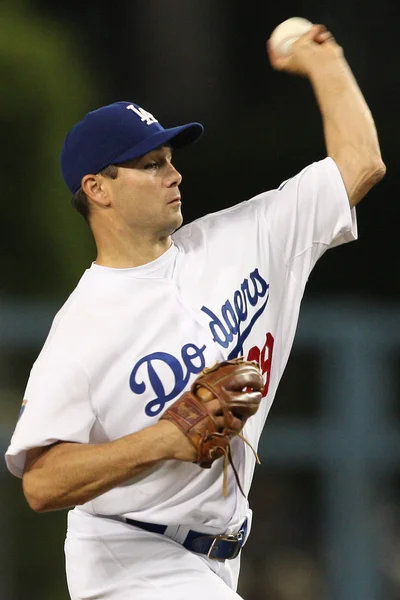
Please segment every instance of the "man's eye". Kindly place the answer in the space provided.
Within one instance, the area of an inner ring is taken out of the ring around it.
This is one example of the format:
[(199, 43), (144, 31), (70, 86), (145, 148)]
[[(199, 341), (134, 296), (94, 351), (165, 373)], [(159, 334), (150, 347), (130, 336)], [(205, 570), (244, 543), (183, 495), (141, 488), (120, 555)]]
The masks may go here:
[(149, 161), (151, 162), (146, 163), (144, 167), (145, 170), (153, 169), (158, 167), (158, 163), (154, 161)]

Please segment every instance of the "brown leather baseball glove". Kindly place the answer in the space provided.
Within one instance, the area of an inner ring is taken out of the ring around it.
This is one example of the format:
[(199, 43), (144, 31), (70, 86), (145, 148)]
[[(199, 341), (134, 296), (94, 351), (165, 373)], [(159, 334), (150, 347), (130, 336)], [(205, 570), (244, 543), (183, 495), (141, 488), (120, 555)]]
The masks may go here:
[[(194, 462), (205, 468), (210, 468), (214, 461), (223, 456), (225, 457), (224, 472), (224, 496), (227, 492), (227, 472), (228, 462), (232, 466), (239, 488), (243, 492), (237, 473), (232, 461), (230, 442), (233, 437), (238, 435), (251, 446), (240, 433), (248, 418), (257, 412), (262, 396), (264, 382), (259, 366), (256, 362), (238, 358), (231, 360), (223, 361), (210, 368), (206, 368), (194, 382), (190, 390), (185, 393), (166, 410), (161, 417), (170, 421), (180, 428), (197, 450), (197, 457)], [(258, 455), (253, 451), (258, 462)]]

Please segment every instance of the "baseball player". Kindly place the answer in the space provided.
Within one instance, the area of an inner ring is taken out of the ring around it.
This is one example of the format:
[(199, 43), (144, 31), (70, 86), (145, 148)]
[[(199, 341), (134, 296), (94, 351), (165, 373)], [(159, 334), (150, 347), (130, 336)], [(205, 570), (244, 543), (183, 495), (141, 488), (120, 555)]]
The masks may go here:
[(31, 370), (21, 415), (5, 456), (9, 470), (21, 479), (28, 504), (37, 512), (70, 508), (65, 549), (68, 586), (72, 600), (95, 599), (186, 600), (206, 597), (227, 600), (237, 598), (240, 551), (251, 529), (251, 513), (247, 499), (255, 466), (257, 444), (291, 349), (305, 285), (313, 266), (327, 248), (356, 239), (355, 206), (385, 172), (373, 119), (339, 46), (323, 26), (316, 25), (295, 43), (291, 55), (282, 58), (269, 51), (272, 67), (310, 79), (323, 119), (327, 158), (310, 165), (275, 189), (216, 213), (205, 216), (181, 228), (180, 174), (173, 165), (174, 149), (191, 143), (202, 134), (202, 125), (194, 123), (165, 130), (154, 116), (133, 102), (117, 102), (87, 114), (67, 135), (61, 154), (62, 173), (78, 209), (88, 221), (97, 244), (97, 256), (55, 318), (43, 348)]

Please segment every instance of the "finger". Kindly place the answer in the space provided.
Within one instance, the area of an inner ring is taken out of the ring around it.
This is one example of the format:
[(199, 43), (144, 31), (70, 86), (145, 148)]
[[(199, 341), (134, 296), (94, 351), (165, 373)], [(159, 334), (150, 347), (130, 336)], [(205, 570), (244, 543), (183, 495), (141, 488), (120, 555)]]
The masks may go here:
[(324, 36), (327, 31), (326, 26), (321, 24), (314, 24), (309, 31), (304, 34), (298, 38), (294, 44), (306, 44), (311, 42), (315, 42), (319, 43), (318, 40), (321, 36)]
[(221, 404), (219, 400), (214, 397), (210, 400), (206, 401), (207, 403), (207, 411), (211, 414), (222, 414)]
[(316, 37), (315, 40), (316, 41), (321, 44), (329, 40), (335, 41), (334, 40), (334, 39), (331, 33), (332, 32), (326, 31), (324, 32), (323, 32)]
[(314, 41), (316, 37), (321, 35), (325, 33), (327, 30), (326, 26), (322, 24), (314, 24), (310, 30), (304, 37), (308, 36), (309, 38), (310, 39), (314, 39)]
[(229, 425), (230, 431), (240, 432), (243, 427), (246, 421), (246, 418), (242, 418), (236, 415), (230, 411), (230, 421)]
[(196, 389), (196, 396), (197, 396), (204, 402), (209, 402), (213, 399), (215, 398), (215, 397), (211, 391), (206, 388), (202, 386), (198, 386)]
[[(207, 409), (214, 421), (218, 432), (222, 433), (227, 426), (227, 420), (221, 407), (219, 400), (215, 399), (207, 404)], [(229, 429), (239, 431), (241, 430), (248, 416), (245, 415), (235, 414), (235, 412), (228, 409), (229, 419)]]
[(267, 40), (266, 46), (267, 50), (268, 57), (270, 61), (272, 67), (276, 70), (283, 70), (284, 67), (287, 61), (287, 58), (282, 56), (276, 53), (272, 47), (270, 40)]
[[(239, 432), (243, 427), (245, 420), (237, 417), (231, 413), (229, 421), (229, 431)], [(221, 433), (228, 427), (224, 416), (213, 416), (215, 426), (218, 432)]]

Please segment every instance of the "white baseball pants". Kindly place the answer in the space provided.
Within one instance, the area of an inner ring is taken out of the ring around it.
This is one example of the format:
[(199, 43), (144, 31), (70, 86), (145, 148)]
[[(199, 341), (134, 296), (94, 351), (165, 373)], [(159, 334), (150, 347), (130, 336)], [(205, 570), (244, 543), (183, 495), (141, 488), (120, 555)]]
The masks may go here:
[(142, 530), (122, 522), (92, 516), (84, 513), (70, 512), (68, 516), (68, 530), (65, 545), (67, 579), (71, 600), (204, 600), (204, 598), (217, 598), (221, 600), (241, 600), (236, 591), (239, 569), (239, 557), (233, 560), (219, 562), (189, 551), (178, 543), (164, 536)]

